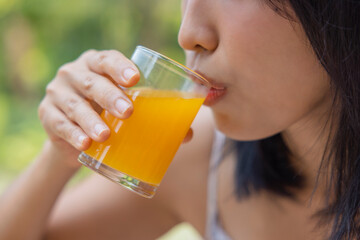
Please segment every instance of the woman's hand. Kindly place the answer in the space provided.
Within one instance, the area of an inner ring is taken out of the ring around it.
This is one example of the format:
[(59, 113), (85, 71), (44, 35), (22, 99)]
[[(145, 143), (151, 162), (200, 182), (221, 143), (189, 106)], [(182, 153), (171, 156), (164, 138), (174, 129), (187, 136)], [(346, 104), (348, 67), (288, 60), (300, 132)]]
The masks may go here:
[(80, 151), (86, 150), (90, 145), (92, 140), (100, 142), (104, 141), (109, 137), (110, 131), (108, 127), (98, 115), (104, 109), (108, 110), (111, 114), (118, 118), (124, 119), (129, 117), (133, 110), (132, 103), (123, 91), (117, 86), (129, 87), (135, 85), (139, 79), (140, 75), (136, 66), (120, 52), (113, 50), (104, 51), (88, 50), (77, 59), (60, 67), (55, 77), (48, 85), (46, 89), (46, 94), (38, 109), (40, 119), (49, 137), (54, 149), (72, 162), (76, 158)]

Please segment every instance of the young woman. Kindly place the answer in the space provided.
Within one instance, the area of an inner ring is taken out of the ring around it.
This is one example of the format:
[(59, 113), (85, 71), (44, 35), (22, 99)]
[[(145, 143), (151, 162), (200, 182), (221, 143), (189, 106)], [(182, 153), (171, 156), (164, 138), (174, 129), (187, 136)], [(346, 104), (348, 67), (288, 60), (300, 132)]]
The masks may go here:
[(119, 118), (128, 118), (133, 110), (131, 102), (117, 85), (133, 86), (140, 77), (136, 67), (118, 51), (87, 51), (76, 60), (61, 67), (47, 89), (46, 95), (39, 108), (39, 115), (49, 138), (39, 156), (0, 199), (0, 239), (154, 239), (179, 222), (188, 221), (207, 239), (287, 239), (359, 239), (360, 171), (360, 97), (360, 0), (184, 0), (182, 24), (179, 33), (179, 43), (186, 52), (188, 66), (204, 75), (218, 89), (216, 97), (201, 110), (192, 127), (194, 133), (192, 139), (180, 148), (155, 197), (150, 200), (142, 198), (99, 176), (95, 175), (70, 190), (60, 194), (63, 187), (80, 166), (76, 159), (80, 151), (87, 149), (92, 141), (104, 141), (109, 135), (109, 130), (97, 114), (104, 108)]

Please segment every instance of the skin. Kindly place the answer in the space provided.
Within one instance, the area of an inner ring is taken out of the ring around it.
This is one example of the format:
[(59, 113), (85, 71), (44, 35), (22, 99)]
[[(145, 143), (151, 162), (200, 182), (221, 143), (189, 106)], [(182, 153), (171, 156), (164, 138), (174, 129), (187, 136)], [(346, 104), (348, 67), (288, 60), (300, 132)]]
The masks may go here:
[[(227, 88), (227, 94), (213, 106), (201, 110), (192, 127), (194, 135), (190, 142), (181, 146), (166, 175), (156, 196), (151, 200), (141, 198), (96, 175), (60, 195), (63, 187), (80, 166), (76, 159), (79, 152), (88, 148), (92, 140), (103, 141), (109, 137), (109, 130), (97, 114), (104, 108), (119, 118), (128, 118), (134, 109), (126, 96), (116, 85), (132, 86), (139, 80), (139, 74), (135, 66), (120, 53), (114, 50), (106, 51), (88, 50), (76, 60), (61, 67), (55, 77), (48, 85), (46, 95), (39, 108), (40, 120), (50, 137), (39, 156), (23, 175), (13, 184), (0, 200), (0, 216), (7, 224), (0, 226), (0, 239), (154, 239), (178, 223), (184, 221), (191, 223), (201, 234), (205, 234), (207, 176), (214, 129), (218, 129), (230, 138), (240, 140), (252, 140), (264, 138), (280, 132), (293, 154), (291, 160), (307, 178), (307, 187), (297, 192), (298, 202), (263, 192), (239, 202), (233, 194), (233, 170), (235, 162), (235, 153), (229, 154), (219, 167), (218, 204), (220, 223), (233, 239), (322, 239), (327, 232), (313, 231), (316, 223), (311, 217), (321, 206), (323, 195), (318, 190), (310, 203), (310, 198), (314, 183), (314, 174), (319, 165), (329, 129), (324, 126), (330, 110), (331, 96), (328, 77), (317, 61), (300, 25), (278, 15), (261, 1), (245, 0), (186, 0), (182, 4), (183, 18), (179, 34), (179, 43), (186, 52), (188, 66), (203, 73), (210, 79)], [(119, 107), (118, 99), (129, 103), (129, 107)], [(133, 222), (142, 231), (134, 230)], [(192, 130), (186, 140), (191, 138)]]

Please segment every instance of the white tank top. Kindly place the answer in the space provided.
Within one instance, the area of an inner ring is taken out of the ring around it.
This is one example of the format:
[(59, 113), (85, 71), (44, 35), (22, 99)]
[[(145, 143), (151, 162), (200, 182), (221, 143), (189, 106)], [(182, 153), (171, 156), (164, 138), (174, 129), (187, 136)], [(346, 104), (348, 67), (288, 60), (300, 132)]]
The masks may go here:
[(231, 240), (231, 239), (219, 223), (218, 215), (217, 202), (217, 180), (218, 166), (223, 156), (223, 150), (226, 138), (225, 135), (218, 131), (215, 131), (213, 146), (210, 160), (208, 180), (207, 205), (207, 213), (206, 234), (205, 239), (208, 240)]

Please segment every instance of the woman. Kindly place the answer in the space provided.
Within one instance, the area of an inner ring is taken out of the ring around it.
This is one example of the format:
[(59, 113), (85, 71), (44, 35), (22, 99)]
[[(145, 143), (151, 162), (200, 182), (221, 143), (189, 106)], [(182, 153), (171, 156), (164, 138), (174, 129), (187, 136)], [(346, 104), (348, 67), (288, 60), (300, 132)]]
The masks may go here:
[(47, 93), (39, 108), (39, 116), (50, 138), (40, 155), (4, 195), (0, 205), (0, 239), (154, 239), (179, 222), (187, 221), (208, 239), (358, 239), (360, 235), (358, 209), (360, 203), (359, 188), (360, 171), (359, 156), (360, 128), (359, 124), (360, 100), (358, 93), (360, 89), (360, 23), (359, 18), (360, 2), (356, 0), (301, 0), (278, 1), (264, 0), (184, 0), (182, 24), (179, 33), (179, 43), (186, 52), (188, 66), (203, 74), (215, 85), (224, 89), (209, 107), (201, 110), (192, 127), (195, 136), (180, 148), (154, 199), (143, 199), (98, 176), (93, 176), (76, 187), (60, 195), (62, 188), (80, 166), (76, 159), (79, 151), (87, 149), (92, 141), (104, 141), (109, 135), (109, 129), (97, 115), (103, 108), (120, 118), (128, 118), (133, 110), (131, 103), (117, 85), (133, 86), (140, 77), (136, 67), (118, 51), (87, 51), (76, 60), (61, 67), (47, 89)]

